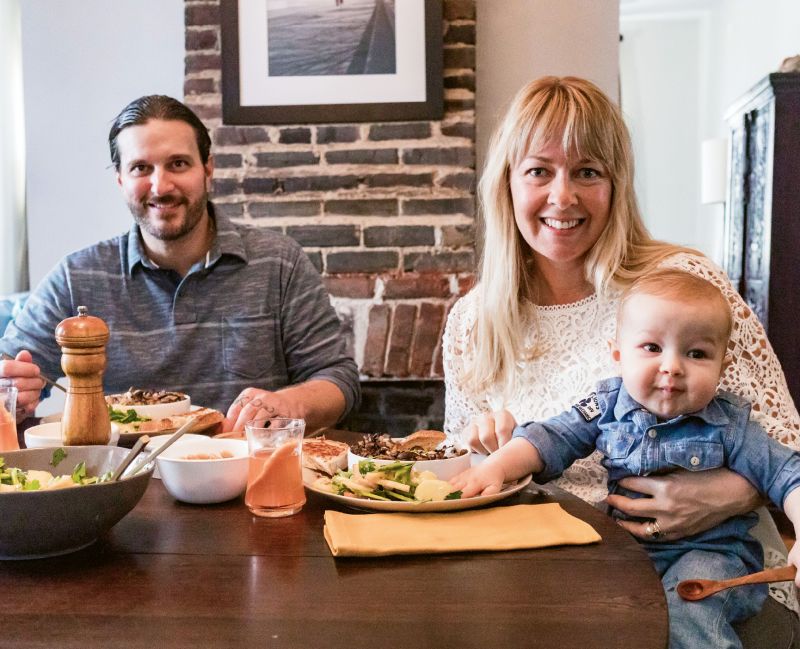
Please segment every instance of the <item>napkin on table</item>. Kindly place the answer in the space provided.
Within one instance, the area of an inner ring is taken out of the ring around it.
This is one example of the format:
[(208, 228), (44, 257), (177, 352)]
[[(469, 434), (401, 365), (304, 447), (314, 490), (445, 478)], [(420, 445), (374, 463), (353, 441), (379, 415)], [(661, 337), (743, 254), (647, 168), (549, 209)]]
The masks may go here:
[(575, 545), (599, 542), (602, 538), (590, 525), (566, 512), (556, 503), (535, 505), (521, 505), (448, 513), (429, 513), (417, 514), (391, 513), (356, 515), (326, 510), (324, 535), (333, 556), (381, 556), (399, 554), (442, 553), (464, 551), (528, 549), (557, 545)]

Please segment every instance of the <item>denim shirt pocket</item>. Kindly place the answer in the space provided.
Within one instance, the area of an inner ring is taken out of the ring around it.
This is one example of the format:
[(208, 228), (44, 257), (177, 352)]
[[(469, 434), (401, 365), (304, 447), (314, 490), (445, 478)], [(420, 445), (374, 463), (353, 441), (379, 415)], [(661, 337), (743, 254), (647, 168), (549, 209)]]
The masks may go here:
[(634, 435), (626, 430), (619, 429), (612, 431), (608, 431), (599, 436), (597, 440), (597, 447), (608, 459), (622, 459), (628, 457), (632, 446), (636, 439)]
[(722, 444), (718, 442), (694, 440), (694, 441), (671, 442), (664, 444), (664, 459), (669, 463), (690, 471), (697, 471), (708, 470), (724, 466), (724, 449)]
[(278, 318), (271, 313), (222, 319), (222, 337), (223, 367), (225, 371), (249, 379), (255, 379), (267, 376), (285, 375), (285, 363), (280, 344), (280, 330)]

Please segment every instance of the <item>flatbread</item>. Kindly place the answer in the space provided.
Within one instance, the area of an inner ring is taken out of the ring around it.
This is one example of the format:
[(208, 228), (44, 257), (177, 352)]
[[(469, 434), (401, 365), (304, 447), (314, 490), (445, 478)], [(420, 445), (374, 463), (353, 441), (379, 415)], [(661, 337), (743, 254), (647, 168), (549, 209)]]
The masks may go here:
[(327, 439), (323, 437), (307, 438), (303, 440), (303, 451), (302, 456), (303, 466), (314, 471), (322, 472), (330, 476), (335, 475), (338, 470), (347, 468), (349, 445), (345, 443)]

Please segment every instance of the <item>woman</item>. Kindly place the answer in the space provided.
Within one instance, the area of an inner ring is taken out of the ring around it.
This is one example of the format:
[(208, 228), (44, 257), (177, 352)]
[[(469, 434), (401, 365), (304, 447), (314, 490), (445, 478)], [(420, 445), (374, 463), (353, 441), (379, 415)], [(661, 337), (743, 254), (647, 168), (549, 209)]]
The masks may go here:
[[(732, 287), (724, 273), (701, 253), (651, 239), (641, 219), (633, 190), (633, 163), (630, 139), (618, 108), (591, 82), (575, 78), (544, 77), (529, 84), (517, 94), (491, 142), (479, 190), (485, 233), (479, 283), (452, 307), (444, 337), (444, 362), (447, 394), (445, 428), (450, 436), (460, 436), (475, 450), (490, 453), (509, 440), (515, 424), (556, 415), (589, 394), (598, 380), (615, 374), (606, 342), (614, 336), (616, 307), (622, 287), (656, 266), (683, 268), (716, 284), (730, 302), (735, 320), (729, 351), (734, 356), (719, 385), (752, 401), (754, 415), (771, 436), (798, 449), (800, 422), (779, 364), (759, 322)], [(624, 486), (653, 498), (609, 497), (608, 503), (630, 514), (656, 523), (623, 522), (627, 530), (641, 538), (679, 539), (709, 528), (735, 514), (750, 511), (762, 502), (749, 482), (725, 469), (701, 475), (686, 473), (624, 480)], [(605, 474), (596, 455), (576, 463), (555, 484), (596, 505), (606, 499)], [(785, 562), (785, 550), (771, 521), (771, 544), (765, 545), (767, 566)], [(782, 602), (793, 604), (793, 590), (772, 590)]]

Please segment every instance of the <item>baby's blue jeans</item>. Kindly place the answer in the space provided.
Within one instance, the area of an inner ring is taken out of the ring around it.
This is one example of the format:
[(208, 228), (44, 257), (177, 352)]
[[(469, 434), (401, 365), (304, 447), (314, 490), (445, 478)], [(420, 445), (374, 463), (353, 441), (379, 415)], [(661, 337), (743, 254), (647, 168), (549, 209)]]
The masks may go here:
[(745, 619), (759, 612), (768, 594), (767, 586), (763, 584), (738, 587), (722, 591), (708, 598), (695, 602), (683, 601), (676, 592), (676, 585), (684, 579), (726, 579), (742, 576), (760, 568), (749, 564), (740, 556), (734, 553), (693, 549), (686, 551), (671, 549), (660, 549), (655, 543), (645, 544), (665, 588), (669, 617), (670, 649), (741, 649), (742, 645), (731, 623)]

